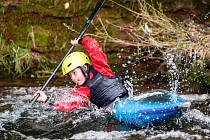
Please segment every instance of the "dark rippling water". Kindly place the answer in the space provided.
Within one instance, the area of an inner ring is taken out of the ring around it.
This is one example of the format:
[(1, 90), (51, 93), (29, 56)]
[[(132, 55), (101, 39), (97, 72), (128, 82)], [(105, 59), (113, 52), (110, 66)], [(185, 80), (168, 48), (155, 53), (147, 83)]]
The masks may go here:
[[(91, 107), (77, 110), (71, 113), (65, 113), (54, 109), (44, 104), (37, 103), (32, 106), (28, 102), (32, 98), (32, 94), (41, 87), (26, 88), (22, 87), (6, 87), (0, 90), (1, 95), (0, 100), (0, 140), (26, 140), (58, 139), (122, 139), (174, 139), (180, 140), (181, 139), (210, 139), (210, 118), (209, 114), (210, 110), (210, 98), (207, 93), (202, 93), (198, 95), (194, 94), (190, 95), (182, 95), (186, 100), (191, 101), (192, 105), (190, 110), (179, 119), (175, 120), (156, 126), (141, 129), (127, 126), (115, 120), (108, 112)], [(60, 87), (52, 87), (47, 89), (47, 93), (50, 95), (55, 95), (51, 98), (60, 98), (59, 94), (63, 94), (66, 99), (70, 98), (65, 93), (67, 89)]]

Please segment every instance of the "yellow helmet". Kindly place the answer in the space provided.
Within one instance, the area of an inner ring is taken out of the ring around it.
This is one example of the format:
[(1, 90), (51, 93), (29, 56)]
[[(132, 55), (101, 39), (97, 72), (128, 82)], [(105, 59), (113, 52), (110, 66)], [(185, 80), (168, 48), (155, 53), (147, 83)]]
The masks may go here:
[(80, 66), (83, 66), (85, 64), (91, 64), (91, 63), (88, 57), (85, 53), (81, 52), (72, 52), (72, 53), (68, 55), (65, 59), (62, 64), (62, 71), (63, 75), (65, 75), (74, 69)]

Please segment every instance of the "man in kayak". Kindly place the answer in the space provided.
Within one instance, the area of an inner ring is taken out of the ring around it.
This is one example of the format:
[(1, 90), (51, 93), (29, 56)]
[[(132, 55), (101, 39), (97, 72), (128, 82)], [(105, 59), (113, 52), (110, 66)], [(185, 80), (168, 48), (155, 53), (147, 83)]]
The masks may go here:
[[(102, 50), (102, 46), (94, 39), (90, 37), (84, 37), (86, 38), (71, 40), (71, 44), (75, 46), (82, 44), (86, 49), (91, 59), (91, 62), (88, 57), (85, 53), (81, 52), (74, 52), (67, 56), (64, 61), (62, 65), (62, 71), (63, 75), (67, 75), (71, 79), (73, 83), (75, 83), (77, 88), (72, 95), (70, 100), (66, 102), (62, 101), (56, 101), (52, 104), (56, 107), (64, 111), (70, 111), (80, 106), (87, 106), (90, 101), (95, 104), (98, 108), (105, 107), (109, 106), (112, 102), (114, 102), (116, 98), (123, 98), (128, 96), (128, 91), (126, 88), (122, 79), (114, 74), (111, 69), (107, 62), (107, 58), (106, 54)], [(35, 95), (39, 93), (40, 95), (37, 101), (45, 102), (49, 101), (47, 95), (42, 91), (36, 91)], [(92, 60), (92, 65), (91, 63)]]

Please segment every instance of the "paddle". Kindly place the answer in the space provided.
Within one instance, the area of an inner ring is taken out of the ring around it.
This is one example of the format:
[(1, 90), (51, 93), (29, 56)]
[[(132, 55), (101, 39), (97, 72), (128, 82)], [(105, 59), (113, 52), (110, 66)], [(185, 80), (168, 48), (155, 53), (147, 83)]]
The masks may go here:
[[(85, 26), (84, 26), (77, 39), (83, 38), (82, 37), (90, 25), (93, 19), (96, 14), (100, 9), (105, 1), (106, 0), (99, 0), (98, 3), (97, 3), (95, 8), (92, 12), (90, 16), (86, 22)], [(45, 83), (41, 89), (42, 92), (47, 86), (58, 70), (61, 66), (66, 57), (71, 53), (74, 48), (74, 46), (71, 46), (71, 47), (65, 55), (61, 61), (57, 66), (51, 75)], [(31, 105), (33, 105), (36, 100), (37, 100), (40, 95), (39, 92), (36, 96), (35, 95), (31, 101)]]

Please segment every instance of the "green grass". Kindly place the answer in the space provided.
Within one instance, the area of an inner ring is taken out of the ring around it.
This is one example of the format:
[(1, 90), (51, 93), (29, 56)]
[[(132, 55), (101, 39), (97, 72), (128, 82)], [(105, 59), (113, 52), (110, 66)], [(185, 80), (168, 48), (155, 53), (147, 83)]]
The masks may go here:
[(7, 44), (3, 38), (1, 34), (0, 36), (0, 65), (3, 69), (3, 71), (7, 73), (8, 76), (11, 75), (14, 77), (22, 77), (24, 73), (25, 73), (30, 69), (32, 61), (31, 54), (31, 53), (30, 49), (22, 48), (18, 46), (13, 43)]

